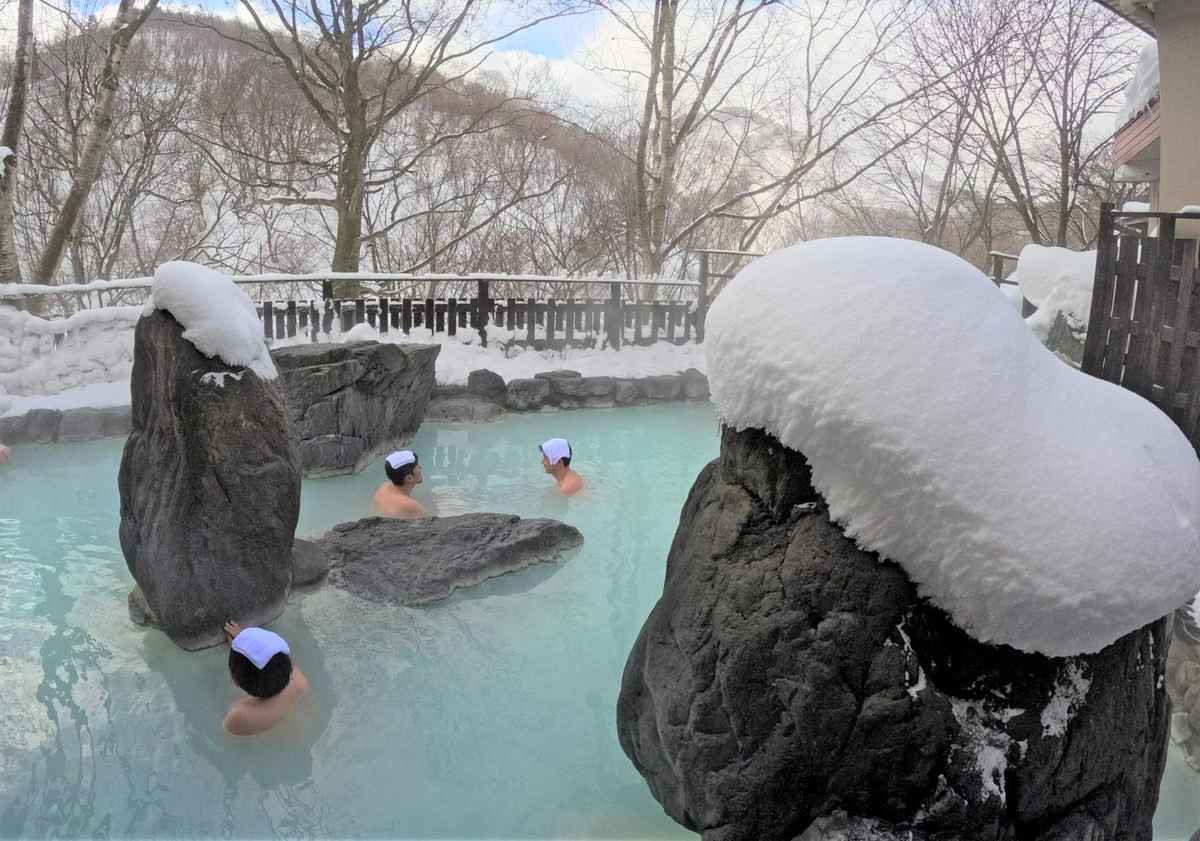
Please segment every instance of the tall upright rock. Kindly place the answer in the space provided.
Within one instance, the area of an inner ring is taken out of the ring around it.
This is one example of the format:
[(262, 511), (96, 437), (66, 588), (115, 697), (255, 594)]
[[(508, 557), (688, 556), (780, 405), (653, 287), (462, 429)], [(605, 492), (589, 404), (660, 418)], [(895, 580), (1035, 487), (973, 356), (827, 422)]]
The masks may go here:
[(280, 381), (202, 354), (184, 335), (184, 327), (166, 310), (155, 310), (138, 321), (132, 377), (132, 431), (126, 442), (118, 479), (121, 502), (120, 540), (127, 564), (156, 623), (181, 647), (194, 651), (223, 641), (222, 624), (230, 618), (246, 623), (263, 623), (281, 614), (291, 586), (293, 538), (299, 512), (301, 475), (300, 462)]
[(627, 661), (616, 714), (621, 745), (668, 814), (709, 841), (930, 841), (934, 839), (1149, 840), (1168, 734), (1168, 707), (1163, 680), (1170, 633), (1167, 619), (1129, 633), (1096, 654), (1057, 658), (977, 642), (922, 597), (900, 567), (856, 547), (828, 517), (804, 457), (761, 430), (723, 430), (720, 458), (704, 468), (689, 494), (669, 556), (663, 595), (648, 618)]
[(282, 377), (292, 424), (296, 431), (302, 466), (305, 476), (329, 476), (360, 471), (381, 454), (412, 440), (425, 415), (435, 383), (435, 365), (440, 345), (380, 343), (372, 340), (337, 344), (296, 345), (273, 350), (271, 356)]

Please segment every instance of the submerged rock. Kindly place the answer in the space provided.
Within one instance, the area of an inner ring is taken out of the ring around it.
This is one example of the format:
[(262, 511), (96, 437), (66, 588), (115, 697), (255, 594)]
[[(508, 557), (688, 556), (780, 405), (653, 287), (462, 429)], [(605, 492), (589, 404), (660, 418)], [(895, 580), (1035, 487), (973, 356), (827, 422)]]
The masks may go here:
[(450, 517), (406, 520), (371, 517), (340, 525), (314, 541), (330, 560), (329, 584), (369, 600), (413, 606), (441, 600), (450, 596), (457, 589), (473, 586), (485, 580), (543, 562), (556, 560), (562, 553), (582, 544), (582, 534), (572, 526), (551, 519), (522, 519), (514, 515), (482, 513)]
[(432, 399), (426, 411), (425, 419), (430, 421), (482, 423), (496, 420), (505, 414), (504, 407), (488, 399), (471, 394), (466, 395)]
[(668, 814), (709, 841), (813, 841), (957, 839), (1149, 839), (1165, 755), (1168, 706), (1161, 682), (1170, 630), (1165, 620), (1130, 633), (1097, 654), (1056, 659), (977, 642), (921, 597), (900, 567), (858, 549), (828, 517), (803, 457), (759, 430), (723, 430), (720, 458), (703, 469), (685, 503), (668, 559), (664, 593), (647, 620), (626, 664), (617, 711), (619, 742)]
[(300, 587), (312, 586), (321, 582), (329, 572), (329, 558), (321, 548), (311, 541), (297, 538), (294, 542), (293, 549), (293, 586)]
[(340, 344), (297, 345), (271, 351), (284, 383), (292, 423), (297, 433), (303, 469), (306, 476), (325, 476), (358, 472), (385, 451), (410, 441), (422, 422), (434, 387), (434, 365), (440, 349), (437, 345), (405, 345), (365, 341)]
[(231, 617), (246, 624), (267, 622), (281, 613), (292, 582), (292, 547), (300, 500), (300, 465), (279, 380), (263, 380), (252, 371), (206, 357), (182, 336), (182, 326), (163, 310), (156, 310), (136, 324), (132, 378), (132, 429), (124, 449), (118, 480), (121, 504), (120, 543), (130, 572), (140, 588), (146, 608), (139, 613), (152, 618), (180, 646), (193, 651), (223, 642), (223, 623)]

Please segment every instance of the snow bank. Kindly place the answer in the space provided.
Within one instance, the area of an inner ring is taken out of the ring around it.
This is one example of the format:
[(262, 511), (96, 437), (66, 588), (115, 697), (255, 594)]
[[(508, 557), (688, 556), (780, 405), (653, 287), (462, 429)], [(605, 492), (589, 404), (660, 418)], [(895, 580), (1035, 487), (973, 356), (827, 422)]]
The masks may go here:
[(1149, 202), (1133, 201), (1126, 201), (1121, 208), (1123, 212), (1150, 212), (1151, 206)]
[(1160, 81), (1157, 42), (1151, 41), (1143, 48), (1133, 78), (1125, 90), (1125, 100), (1116, 117), (1114, 129), (1119, 130), (1135, 117), (1160, 95)]
[(1022, 296), (1039, 309), (1026, 320), (1030, 328), (1044, 342), (1059, 312), (1065, 315), (1070, 326), (1076, 330), (1085, 330), (1090, 316), (1091, 300), (1097, 251), (1078, 252), (1063, 248), (1042, 246), (1031, 244), (1024, 247), (1019, 256), (1016, 270), (1010, 278), (1018, 282)]
[[(830, 513), (859, 544), (901, 564), (922, 592), (978, 639), (1057, 656), (1097, 651), (1119, 637), (1170, 612), (1200, 591), (1200, 465), (1189, 442), (1169, 418), (1137, 395), (1071, 369), (1040, 344), (982, 273), (954, 255), (918, 242), (856, 237), (811, 242), (758, 259), (739, 273), (709, 311), (706, 354), (714, 403), (728, 425), (763, 428), (809, 458), (815, 485), (829, 503)], [(788, 334), (760, 329), (764, 322), (792, 324)]]
[(194, 263), (175, 261), (163, 264), (156, 272), (150, 298), (145, 307), (146, 315), (156, 309), (168, 310), (184, 328), (183, 336), (206, 356), (219, 358), (231, 366), (248, 367), (262, 379), (274, 379), (277, 373), (263, 337), (263, 329), (254, 304), (246, 294), (237, 287), (229, 276)]
[(47, 319), (0, 305), (0, 388), (15, 396), (30, 395), (51, 395), (92, 383), (127, 380), (132, 368), (133, 346), (133, 328), (141, 312), (140, 307), (114, 307), (82, 311), (63, 319)]

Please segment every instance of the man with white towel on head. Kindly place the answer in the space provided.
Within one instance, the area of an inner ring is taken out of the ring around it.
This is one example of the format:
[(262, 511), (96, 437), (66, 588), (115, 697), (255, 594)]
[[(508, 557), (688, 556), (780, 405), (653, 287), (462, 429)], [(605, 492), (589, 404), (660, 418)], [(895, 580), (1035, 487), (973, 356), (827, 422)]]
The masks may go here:
[(405, 519), (416, 519), (429, 516), (423, 506), (412, 497), (412, 493), (416, 486), (422, 482), (422, 476), (417, 455), (410, 450), (401, 450), (391, 453), (385, 460), (385, 471), (390, 481), (380, 487), (374, 497), (373, 505), (377, 514), (384, 516)]
[(570, 468), (572, 452), (569, 442), (562, 438), (552, 438), (540, 445), (543, 467), (545, 472), (553, 477), (558, 491), (565, 496), (571, 496), (579, 492), (583, 487), (583, 481), (581, 476)]

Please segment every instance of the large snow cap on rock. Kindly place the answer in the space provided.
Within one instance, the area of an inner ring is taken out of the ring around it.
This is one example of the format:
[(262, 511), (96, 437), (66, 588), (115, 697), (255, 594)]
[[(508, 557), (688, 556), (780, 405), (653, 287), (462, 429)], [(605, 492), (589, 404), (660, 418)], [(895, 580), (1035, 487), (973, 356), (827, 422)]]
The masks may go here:
[(263, 337), (263, 329), (252, 301), (237, 287), (229, 276), (200, 265), (183, 261), (173, 261), (161, 265), (156, 271), (150, 297), (145, 310), (147, 314), (155, 309), (167, 310), (184, 328), (183, 337), (207, 357), (217, 357), (229, 365), (249, 368), (262, 379), (276, 378), (276, 371)]
[(811, 242), (771, 254), (747, 266), (719, 296), (708, 315), (706, 349), (713, 399), (723, 420), (736, 428), (761, 427), (806, 456), (832, 515), (859, 544), (901, 564), (922, 592), (978, 639), (1057, 656), (1093, 652), (1188, 601), (1200, 586), (1200, 463), (1188, 441), (1169, 418), (1140, 397), (1070, 368), (1042, 346), (982, 273), (952, 254), (917, 242), (854, 237)]

